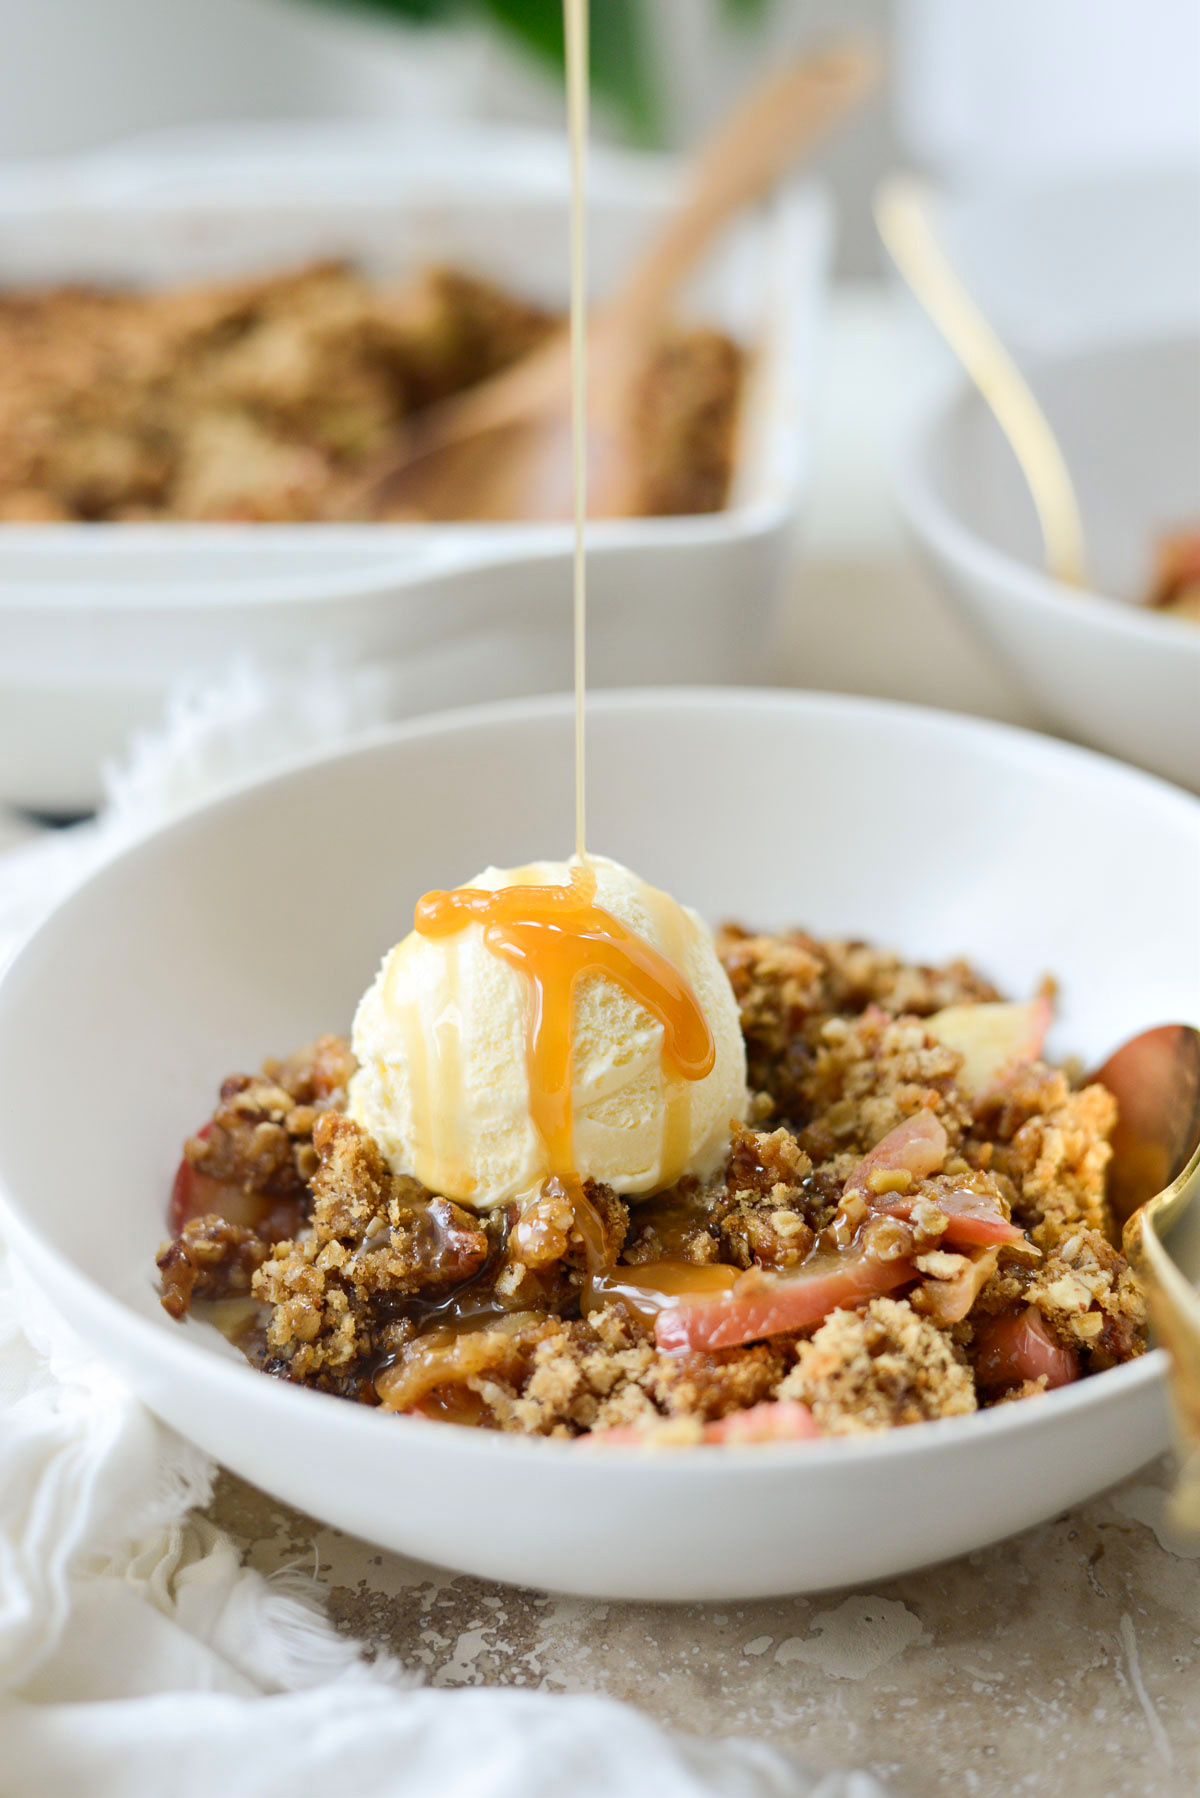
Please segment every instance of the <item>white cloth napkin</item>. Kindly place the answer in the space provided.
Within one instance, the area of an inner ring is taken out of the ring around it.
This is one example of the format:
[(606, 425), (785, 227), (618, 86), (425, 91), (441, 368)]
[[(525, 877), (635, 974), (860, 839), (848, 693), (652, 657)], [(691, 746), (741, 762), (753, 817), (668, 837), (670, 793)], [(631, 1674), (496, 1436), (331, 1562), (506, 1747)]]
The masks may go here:
[[(620, 1798), (649, 1792), (660, 1798), (883, 1798), (882, 1788), (866, 1773), (808, 1776), (763, 1742), (691, 1740), (669, 1734), (634, 1709), (602, 1697), (565, 1697), (513, 1690), (434, 1691), (418, 1687), (394, 1661), (365, 1659), (359, 1645), (338, 1634), (308, 1596), (312, 1581), (295, 1571), (269, 1580), (243, 1566), (232, 1542), (193, 1511), (208, 1500), (215, 1468), (207, 1458), (161, 1425), (90, 1355), (0, 1243), (0, 1791), (4, 1798), (244, 1798), (429, 1798)], [(20, 845), (0, 859), (0, 962), (51, 903), (122, 841), (235, 777), (380, 720), (381, 708), (367, 677), (336, 676), (319, 670), (271, 683), (242, 668), (218, 688), (178, 700), (162, 732), (137, 744), (128, 766), (110, 778), (110, 804), (96, 823)]]

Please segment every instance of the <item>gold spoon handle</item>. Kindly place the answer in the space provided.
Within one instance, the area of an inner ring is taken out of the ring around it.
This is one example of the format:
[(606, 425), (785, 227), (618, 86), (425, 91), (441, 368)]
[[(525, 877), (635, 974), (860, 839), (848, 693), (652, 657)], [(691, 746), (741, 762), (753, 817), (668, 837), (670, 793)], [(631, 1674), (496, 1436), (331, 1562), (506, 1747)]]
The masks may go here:
[[(1134, 1221), (1138, 1231), (1137, 1269), (1145, 1284), (1151, 1314), (1161, 1340), (1171, 1356), (1173, 1405), (1184, 1457), (1180, 1481), (1174, 1496), (1173, 1509), (1178, 1525), (1193, 1532), (1200, 1532), (1200, 1299), (1162, 1245), (1151, 1205)], [(1196, 1179), (1195, 1162), (1191, 1171)]]
[(1084, 534), (1076, 495), (1063, 454), (1051, 427), (1025, 379), (944, 254), (930, 222), (926, 193), (921, 183), (905, 176), (892, 176), (881, 183), (874, 197), (874, 213), (879, 234), (903, 278), (978, 388), (1014, 452), (1032, 496), (1041, 529), (1047, 571), (1058, 580), (1071, 585), (1085, 584)]

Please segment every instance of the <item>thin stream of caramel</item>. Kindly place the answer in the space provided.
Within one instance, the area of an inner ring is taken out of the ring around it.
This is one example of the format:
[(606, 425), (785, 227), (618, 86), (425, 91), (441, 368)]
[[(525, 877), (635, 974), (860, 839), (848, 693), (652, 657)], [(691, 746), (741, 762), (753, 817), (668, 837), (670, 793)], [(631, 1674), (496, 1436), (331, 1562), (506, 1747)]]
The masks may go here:
[[(585, 1197), (574, 1158), (572, 1106), (573, 1041), (576, 985), (589, 974), (607, 976), (664, 1026), (663, 1063), (687, 1084), (705, 1078), (715, 1064), (715, 1044), (707, 1021), (681, 969), (686, 963), (685, 927), (677, 908), (664, 898), (655, 908), (664, 955), (595, 904), (596, 880), (586, 856), (585, 699), (586, 682), (587, 326), (585, 186), (588, 119), (588, 0), (563, 0), (571, 186), (571, 281), (570, 324), (574, 534), (573, 574), (576, 860), (568, 885), (428, 893), (416, 906), (415, 930), (428, 938), (448, 938), (472, 921), (482, 923), (486, 947), (529, 979), (530, 1000), (526, 1048), (531, 1117), (544, 1149), (548, 1177), (559, 1182), (571, 1200), (593, 1275), (606, 1263), (601, 1222)], [(433, 1029), (441, 1106), (435, 1104), (427, 1067), (414, 1076), (414, 1108), (443, 1163), (455, 1155), (454, 1130), (458, 1114), (448, 1096), (461, 1093), (461, 1066), (450, 1030), (439, 1019)], [(666, 1098), (661, 1163), (665, 1184), (684, 1172), (692, 1106), (686, 1085)]]
[(574, 543), (573, 548), (573, 580), (576, 856), (582, 863), (586, 858), (585, 698), (586, 686), (586, 556), (585, 531), (587, 498), (586, 411), (587, 389), (587, 274), (585, 197), (589, 90), (588, 36), (588, 0), (564, 0), (564, 20), (570, 167), (571, 266), (570, 305), (571, 405)]

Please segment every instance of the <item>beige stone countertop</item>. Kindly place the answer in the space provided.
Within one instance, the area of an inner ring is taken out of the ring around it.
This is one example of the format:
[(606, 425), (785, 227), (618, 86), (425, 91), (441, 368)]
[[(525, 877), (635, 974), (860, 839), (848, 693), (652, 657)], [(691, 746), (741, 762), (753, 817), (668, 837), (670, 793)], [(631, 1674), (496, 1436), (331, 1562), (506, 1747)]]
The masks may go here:
[(667, 1725), (699, 1735), (751, 1735), (769, 1739), (811, 1769), (867, 1768), (898, 1798), (1075, 1798), (1196, 1798), (1200, 1776), (1200, 1543), (1180, 1540), (1165, 1517), (1171, 1466), (1163, 1459), (1112, 1492), (1009, 1541), (947, 1564), (864, 1589), (748, 1602), (672, 1606), (593, 1602), (498, 1586), (405, 1560), (316, 1524), (229, 1475), (222, 1475), (209, 1515), (240, 1542), (257, 1568), (312, 1567), (320, 1595), (339, 1626), (437, 1687), (505, 1684), (555, 1692), (603, 1692), (635, 1704)]

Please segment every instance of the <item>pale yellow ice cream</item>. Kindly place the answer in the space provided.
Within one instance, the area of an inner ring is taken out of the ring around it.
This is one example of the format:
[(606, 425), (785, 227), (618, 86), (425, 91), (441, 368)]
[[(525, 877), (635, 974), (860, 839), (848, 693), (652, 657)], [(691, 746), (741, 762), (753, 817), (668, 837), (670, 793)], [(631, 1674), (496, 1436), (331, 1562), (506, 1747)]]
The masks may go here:
[[(387, 954), (355, 1017), (352, 1043), (360, 1065), (349, 1087), (349, 1114), (375, 1138), (394, 1172), (412, 1174), (431, 1190), (483, 1210), (531, 1194), (551, 1173), (544, 1144), (531, 1118), (527, 1051), (531, 981), (486, 945), (482, 923), (471, 921), (447, 937), (410, 934)], [(736, 1002), (707, 928), (697, 914), (606, 857), (587, 857), (596, 882), (594, 903), (648, 943), (686, 978), (710, 1027), (715, 1061), (705, 1078), (687, 1081), (663, 1065), (663, 1025), (609, 977), (588, 974), (576, 985), (571, 1093), (574, 1173), (630, 1195), (659, 1191), (687, 1172), (703, 1177), (716, 1170), (726, 1152), (731, 1118), (744, 1118), (747, 1099), (744, 1049)], [(567, 886), (571, 865), (544, 861), (514, 870), (488, 869), (468, 885), (487, 889), (524, 885)]]

